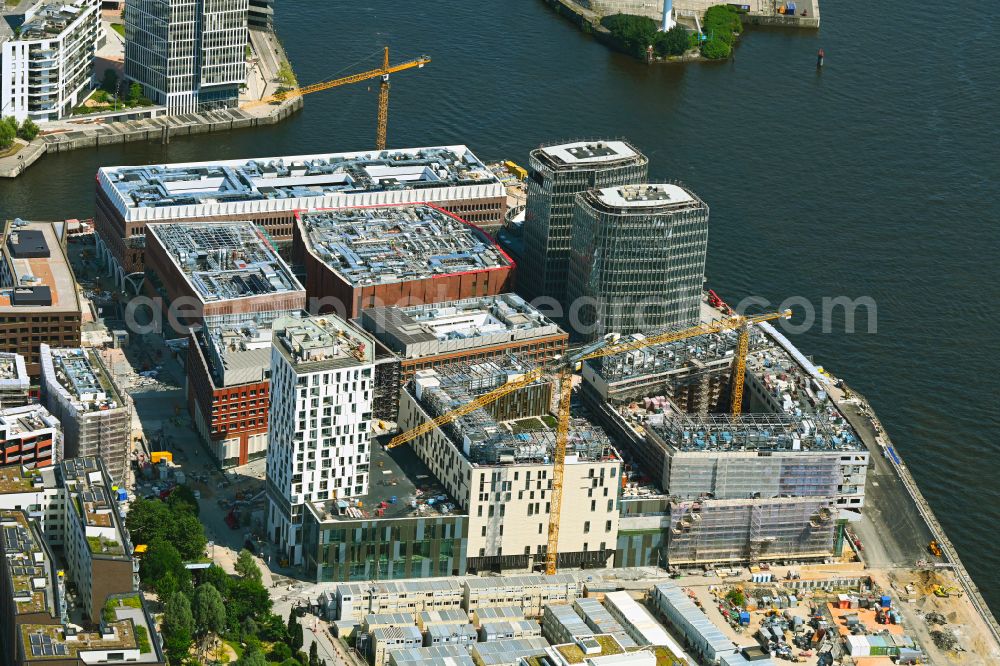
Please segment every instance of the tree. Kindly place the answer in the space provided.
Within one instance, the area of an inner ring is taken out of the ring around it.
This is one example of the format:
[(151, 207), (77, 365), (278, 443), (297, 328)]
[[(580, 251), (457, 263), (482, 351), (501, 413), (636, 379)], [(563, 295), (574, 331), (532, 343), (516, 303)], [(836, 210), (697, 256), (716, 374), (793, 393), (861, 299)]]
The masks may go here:
[(236, 573), (243, 578), (255, 581), (259, 583), (262, 579), (262, 573), (253, 556), (247, 549), (242, 549), (238, 555), (237, 560), (234, 566)]
[(713, 37), (703, 42), (701, 46), (701, 52), (704, 57), (710, 59), (725, 59), (730, 56), (732, 48), (729, 43), (716, 37)]
[(662, 56), (666, 56), (671, 55), (675, 56), (684, 54), (689, 47), (689, 39), (687, 30), (681, 25), (678, 24), (666, 32), (657, 33), (654, 45), (657, 55)]
[(288, 636), (285, 624), (281, 617), (269, 611), (268, 610), (259, 621), (258, 637), (263, 641), (272, 642), (282, 642), (286, 641)]
[(17, 133), (18, 136), (26, 141), (31, 141), (36, 138), (39, 132), (39, 128), (37, 124), (29, 118), (26, 118), (22, 123)]
[(109, 67), (109, 68), (105, 70), (102, 80), (101, 88), (105, 91), (111, 94), (116, 94), (118, 86), (119, 80), (117, 73), (114, 69)]
[(142, 95), (142, 90), (141, 86), (137, 82), (133, 82), (129, 88), (128, 103), (133, 105), (138, 103), (139, 100)]
[(199, 514), (199, 506), (197, 498), (194, 496), (194, 492), (188, 485), (178, 485), (167, 498), (165, 504), (177, 515), (183, 513), (190, 514), (197, 517)]
[(204, 557), (207, 541), (202, 524), (194, 515), (184, 514), (175, 518), (172, 525), (171, 536), (172, 542), (185, 560), (195, 560)]
[(178, 665), (186, 655), (192, 643), (194, 624), (190, 603), (185, 595), (175, 592), (167, 601), (165, 606), (162, 624), (166, 651), (171, 662)]
[(180, 553), (169, 541), (158, 539), (150, 543), (147, 551), (142, 560), (140, 571), (141, 578), (157, 590), (161, 590), (161, 579), (167, 576), (173, 576), (173, 590), (179, 589), (184, 586), (186, 581), (190, 581), (190, 573), (184, 566)]
[(304, 643), (303, 627), (299, 624), (294, 608), (290, 613), (288, 623), (289, 645), (295, 653), (300, 650)]
[(713, 5), (706, 10), (702, 24), (703, 32), (711, 38), (719, 39), (731, 46), (735, 40), (734, 36), (742, 33), (743, 27), (739, 12), (733, 5)]
[(278, 642), (273, 645), (269, 654), (268, 655), (268, 661), (280, 663), (292, 657), (292, 650), (289, 645), (283, 642)]
[(0, 150), (6, 150), (12, 146), (17, 133), (15, 129), (11, 129), (10, 125), (4, 121), (0, 121)]
[(637, 58), (645, 59), (647, 47), (655, 43), (657, 32), (657, 22), (647, 17), (624, 14), (618, 14), (604, 17), (601, 21), (602, 26), (609, 30), (612, 40), (619, 49)]
[(173, 517), (168, 507), (158, 500), (139, 499), (131, 505), (126, 518), (126, 526), (129, 531), (133, 543), (140, 544), (150, 544), (158, 539), (170, 539), (173, 522)]
[[(232, 579), (226, 596), (227, 610), (230, 620), (230, 625), (236, 627), (248, 617), (253, 618), (260, 623), (265, 623), (272, 607), (272, 601), (268, 592), (260, 582), (244, 578)], [(283, 635), (285, 627), (281, 626)]]
[(220, 593), (224, 598), (228, 598), (230, 587), (234, 581), (229, 574), (220, 567), (214, 564), (206, 569), (202, 570), (199, 581), (203, 584), (212, 584)]
[(259, 644), (248, 644), (242, 656), (235, 662), (236, 666), (266, 666), (267, 662), (263, 653), (260, 648)]
[(319, 666), (320, 660), (318, 654), (318, 643), (315, 639), (310, 646), (309, 655), (309, 666)]
[(192, 605), (192, 610), (195, 623), (196, 636), (204, 637), (210, 634), (220, 634), (225, 630), (227, 619), (225, 605), (221, 595), (215, 587), (209, 584), (203, 584), (196, 588)]

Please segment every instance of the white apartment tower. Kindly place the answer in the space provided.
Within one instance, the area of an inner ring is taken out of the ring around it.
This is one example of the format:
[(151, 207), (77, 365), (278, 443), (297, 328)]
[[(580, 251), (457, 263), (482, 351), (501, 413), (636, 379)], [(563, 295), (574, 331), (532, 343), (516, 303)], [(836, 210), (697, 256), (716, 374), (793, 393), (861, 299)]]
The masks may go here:
[(266, 469), (268, 498), (267, 531), (270, 539), (277, 543), (291, 564), (298, 565), (302, 560), (302, 518), (306, 503), (351, 499), (365, 495), (368, 489), (374, 370), (374, 340), (337, 317), (331, 315), (302, 319), (282, 317), (272, 323), (273, 345), (271, 367), (269, 432)]
[(124, 19), (126, 32), (125, 73), (127, 78), (141, 84), (147, 97), (167, 107), (169, 113), (177, 114), (237, 106), (240, 86), (246, 82), (246, 60), (248, 0), (126, 0)]
[(84, 100), (91, 87), (96, 50), (101, 34), (99, 0), (38, 0), (37, 2), (17, 3), (6, 12), (0, 4), (0, 117), (12, 116), (20, 122), (28, 118), (38, 122), (57, 120), (67, 115)]

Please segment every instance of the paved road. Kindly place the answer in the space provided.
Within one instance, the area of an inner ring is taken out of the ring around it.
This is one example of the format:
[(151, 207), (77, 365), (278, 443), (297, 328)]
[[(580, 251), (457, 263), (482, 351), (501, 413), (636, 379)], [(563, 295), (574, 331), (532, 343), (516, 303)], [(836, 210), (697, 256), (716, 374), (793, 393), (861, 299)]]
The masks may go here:
[(875, 438), (876, 433), (870, 418), (862, 412), (855, 403), (840, 401), (838, 405), (871, 452), (870, 462), (867, 475), (865, 505), (862, 520), (851, 527), (860, 538), (864, 547), (863, 558), (869, 566), (879, 568), (894, 566), (911, 567), (919, 560), (931, 558), (927, 546), (933, 536), (890, 461), (885, 458)]

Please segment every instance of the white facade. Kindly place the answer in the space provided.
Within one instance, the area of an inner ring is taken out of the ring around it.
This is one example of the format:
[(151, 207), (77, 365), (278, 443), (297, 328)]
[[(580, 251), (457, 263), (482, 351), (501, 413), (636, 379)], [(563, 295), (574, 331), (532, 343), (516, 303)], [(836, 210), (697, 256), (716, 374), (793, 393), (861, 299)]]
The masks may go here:
[(370, 433), (374, 372), (373, 340), (333, 315), (306, 319), (280, 318), (273, 323), (275, 345), (272, 352), (269, 429), (266, 472), (269, 503), (267, 524), (269, 537), (281, 546), (290, 563), (297, 565), (302, 562), (301, 535), (303, 509), (307, 503), (355, 498), (367, 494), (369, 481)]
[(248, 0), (127, 0), (125, 9), (126, 35), (125, 73), (128, 78), (141, 84), (148, 97), (166, 106), (170, 114), (193, 113), (203, 110), (235, 106), (238, 100), (239, 87), (246, 82), (246, 60)]
[[(66, 116), (83, 101), (90, 89), (93, 76), (94, 59), (101, 32), (99, 8), (100, 0), (66, 0), (53, 2), (42, 0), (24, 12), (0, 18), (0, 116), (12, 116), (20, 122), (28, 118), (38, 122), (56, 120)], [(5, 19), (23, 22), (17, 32), (12, 30)]]

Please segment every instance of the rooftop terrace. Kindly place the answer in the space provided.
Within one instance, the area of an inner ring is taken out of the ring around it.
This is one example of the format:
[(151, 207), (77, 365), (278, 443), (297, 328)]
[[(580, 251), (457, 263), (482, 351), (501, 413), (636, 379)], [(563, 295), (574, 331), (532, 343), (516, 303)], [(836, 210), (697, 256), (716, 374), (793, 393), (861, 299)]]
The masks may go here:
[(149, 224), (148, 231), (165, 250), (179, 272), (184, 275), (192, 290), (203, 303), (210, 303), (305, 290), (259, 228), (248, 222), (227, 223), (169, 224)]
[(516, 294), (503, 294), (427, 305), (366, 309), (361, 314), (361, 324), (395, 352), (408, 359), (473, 347), (508, 343), (514, 340), (561, 334), (559, 327)]
[[(548, 414), (549, 381), (543, 378), (519, 391), (540, 390), (541, 394), (543, 415), (525, 414), (523, 418), (498, 421), (489, 408), (482, 408), (440, 427), (455, 446), (472, 462), (482, 464), (541, 462), (550, 460), (555, 448), (555, 419)], [(471, 402), (475, 397), (490, 391), (533, 370), (534, 365), (514, 356), (494, 361), (460, 364), (444, 369), (419, 372), (409, 389), (431, 417), (436, 417)], [(576, 417), (571, 419), (567, 445), (567, 463), (582, 460), (597, 460), (612, 454), (614, 450), (609, 439), (602, 429), (584, 418)]]
[(30, 522), (22, 511), (6, 511), (0, 511), (0, 529), (2, 533), (6, 572), (11, 580), (16, 613), (21, 614), (49, 612), (55, 614), (56, 610), (56, 597), (52, 577), (52, 563), (49, 559), (36, 524)]
[(382, 206), (362, 208), (350, 208), (302, 213), (298, 217), (303, 239), (309, 251), (352, 285), (359, 286), (409, 281), (465, 272), (512, 267), (512, 262), (483, 232), (441, 209), (425, 204), (407, 206)]
[(374, 341), (360, 330), (332, 315), (305, 318), (283, 317), (275, 320), (272, 325), (274, 333), (275, 347), (287, 358), (290, 363), (305, 372), (312, 372), (373, 362)]
[[(105, 411), (122, 407), (123, 401), (117, 389), (94, 350), (79, 348), (50, 348), (43, 344), (42, 364), (46, 372), (51, 372), (64, 396), (78, 412)], [(49, 357), (44, 356), (47, 348)]]
[(496, 184), (498, 194), (504, 192), (499, 179), (464, 145), (363, 152), (174, 164), (170, 165), (105, 167), (99, 170), (99, 179), (105, 188), (124, 209), (204, 205), (234, 202), (280, 200), (290, 202), (293, 208), (308, 207), (307, 199), (364, 192), (428, 189), (466, 185)]
[(127, 539), (117, 513), (117, 505), (113, 500), (107, 478), (98, 458), (86, 457), (67, 460), (60, 464), (65, 485), (86, 533), (87, 540), (94, 555), (121, 558), (129, 556), (129, 551), (126, 547)]
[(23, 642), (27, 662), (59, 660), (90, 664), (121, 663), (122, 659), (113, 660), (106, 653), (110, 651), (135, 651), (126, 658), (129, 663), (155, 663), (163, 660), (154, 644), (148, 621), (142, 609), (125, 606), (114, 609), (116, 621), (102, 624), (99, 630), (78, 632), (69, 625), (24, 624), (19, 628), (20, 638)]
[(6, 21), (0, 18), (0, 43), (8, 39), (31, 40), (43, 40), (56, 38), (83, 14), (89, 4), (88, 0), (25, 0), (19, 3), (15, 1), (12, 8), (10, 0), (6, 0), (7, 11), (3, 11), (4, 3), (0, 3), (0, 16), (18, 17), (24, 15), (24, 21), (19, 27), (19, 32), (15, 34)]

